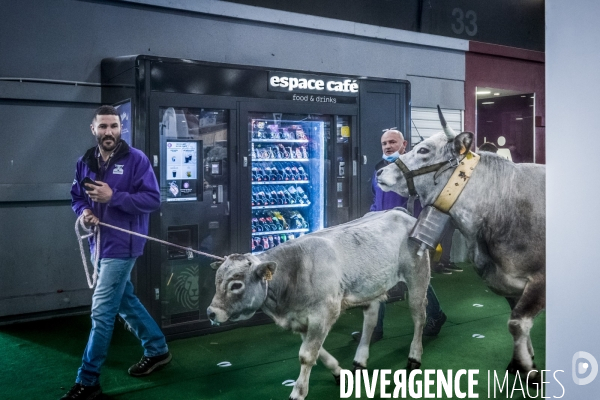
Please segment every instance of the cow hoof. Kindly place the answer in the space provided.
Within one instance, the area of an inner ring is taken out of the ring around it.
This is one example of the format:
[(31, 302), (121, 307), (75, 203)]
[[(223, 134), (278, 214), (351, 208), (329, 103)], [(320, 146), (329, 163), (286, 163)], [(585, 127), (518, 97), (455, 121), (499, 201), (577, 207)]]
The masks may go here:
[(367, 367), (362, 365), (359, 363), (355, 361), (353, 361), (353, 367), (354, 365), (353, 372), (360, 370), (367, 369)]
[(337, 386), (340, 386), (341, 382), (339, 381), (341, 380), (340, 375), (337, 375), (333, 374), (333, 376), (335, 380)]
[(527, 382), (528, 386), (537, 388), (541, 387), (542, 383), (541, 374), (540, 372), (536, 370), (537, 372), (529, 374), (530, 375), (524, 374), (527, 380)]
[(409, 371), (420, 369), (421, 365), (421, 364), (419, 361), (409, 358), (408, 361), (406, 368)]
[(517, 363), (515, 360), (511, 360), (511, 361), (506, 368), (507, 371), (511, 374), (516, 374), (517, 371), (519, 371), (519, 366), (518, 368)]
[[(525, 367), (522, 363), (514, 359), (512, 359), (510, 363), (508, 365), (506, 369), (510, 374), (516, 374), (517, 370), (522, 375), (526, 375), (529, 371), (529, 369)], [(536, 367), (535, 363), (534, 363), (531, 369), (536, 369)]]

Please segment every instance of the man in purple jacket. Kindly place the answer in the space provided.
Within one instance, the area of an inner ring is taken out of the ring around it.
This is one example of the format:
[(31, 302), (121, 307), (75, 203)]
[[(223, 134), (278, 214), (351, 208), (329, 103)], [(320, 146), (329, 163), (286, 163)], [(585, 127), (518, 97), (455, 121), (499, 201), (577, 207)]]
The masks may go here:
[[(90, 240), (91, 254), (99, 245), (98, 278), (92, 301), (92, 328), (74, 386), (60, 399), (94, 399), (102, 393), (99, 381), (100, 369), (106, 358), (117, 314), (121, 316), (142, 344), (144, 351), (142, 360), (128, 369), (129, 374), (136, 377), (145, 376), (171, 361), (171, 356), (164, 336), (159, 327), (135, 295), (130, 275), (136, 260), (143, 252), (145, 239), (102, 226), (96, 226), (100, 231), (100, 243)], [(71, 191), (73, 211), (79, 216), (83, 215), (84, 222), (87, 226), (96, 225), (100, 221), (142, 234), (147, 234), (150, 213), (160, 207), (160, 194), (157, 181), (148, 159), (141, 151), (131, 147), (121, 139), (121, 121), (117, 110), (110, 106), (102, 106), (96, 110), (91, 126), (91, 131), (98, 144), (87, 151), (77, 162), (76, 175)], [(85, 177), (92, 179), (95, 183), (80, 184)]]
[[(377, 184), (377, 179), (376, 174), (378, 170), (394, 162), (400, 155), (405, 153), (408, 142), (404, 138), (401, 132), (393, 128), (384, 130), (384, 132), (381, 138), (382, 152), (383, 152), (382, 159), (375, 167), (372, 179), (373, 203), (370, 208), (370, 211), (382, 211), (391, 209), (397, 207), (407, 208), (407, 203), (408, 199), (392, 191), (384, 192)], [(438, 334), (447, 317), (443, 312), (435, 293), (431, 285), (428, 285), (427, 298), (428, 302), (426, 310), (427, 315), (426, 322), (423, 332), (424, 336), (434, 336)], [(383, 321), (385, 313), (385, 302), (381, 302), (380, 305), (377, 324), (374, 330), (371, 340), (372, 343), (379, 341), (383, 338)], [(422, 209), (419, 201), (415, 201), (414, 208), (414, 216), (418, 217)], [(354, 332), (352, 335), (355, 340), (360, 341), (361, 332)]]

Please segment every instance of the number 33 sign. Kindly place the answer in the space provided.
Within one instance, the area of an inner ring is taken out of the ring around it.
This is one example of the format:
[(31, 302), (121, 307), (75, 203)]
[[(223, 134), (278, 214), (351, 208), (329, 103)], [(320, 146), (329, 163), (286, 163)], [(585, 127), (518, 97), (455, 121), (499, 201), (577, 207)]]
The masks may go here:
[(477, 32), (477, 15), (473, 10), (469, 10), (465, 13), (461, 8), (454, 8), (452, 12), (453, 17), (455, 17), (455, 21), (452, 25), (452, 29), (454, 33), (459, 35), (464, 32), (470, 36), (475, 36)]

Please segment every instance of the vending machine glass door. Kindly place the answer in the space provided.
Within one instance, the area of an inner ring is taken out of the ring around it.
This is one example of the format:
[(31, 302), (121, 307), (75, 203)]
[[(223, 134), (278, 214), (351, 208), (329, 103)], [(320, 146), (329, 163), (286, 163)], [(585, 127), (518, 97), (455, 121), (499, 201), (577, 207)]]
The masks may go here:
[[(227, 254), (230, 248), (229, 166), (228, 157), (229, 125), (229, 109), (159, 107), (160, 173), (159, 184), (161, 191), (161, 202), (160, 235), (167, 241), (176, 245), (210, 254), (221, 255)], [(207, 320), (205, 309), (214, 294), (214, 271), (209, 267), (213, 259), (178, 248), (166, 246), (161, 248), (161, 286), (160, 295), (162, 328)]]
[(248, 130), (250, 137), (251, 169), (252, 191), (251, 195), (252, 209), (252, 236), (251, 249), (253, 253), (259, 253), (306, 234), (323, 228), (324, 222), (325, 193), (324, 188), (324, 162), (326, 129), (329, 129), (331, 117), (318, 115), (274, 113), (248, 113)]

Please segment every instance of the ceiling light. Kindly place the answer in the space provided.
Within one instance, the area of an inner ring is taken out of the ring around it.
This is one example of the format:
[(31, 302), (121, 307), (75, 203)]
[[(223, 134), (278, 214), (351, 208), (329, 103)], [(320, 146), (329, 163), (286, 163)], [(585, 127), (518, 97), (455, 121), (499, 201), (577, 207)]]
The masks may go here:
[(488, 104), (494, 104), (494, 102), (490, 102), (492, 101), (488, 102), (484, 102), (480, 103), (483, 105)]
[(526, 97), (526, 95), (522, 95), (521, 97)]
[(492, 92), (490, 91), (477, 91), (476, 94), (478, 95), (482, 95), (489, 94)]
[(515, 119), (517, 120), (523, 120), (523, 118), (521, 117), (517, 118)]
[(499, 96), (500, 94), (501, 93), (498, 92), (494, 93), (494, 96)]

